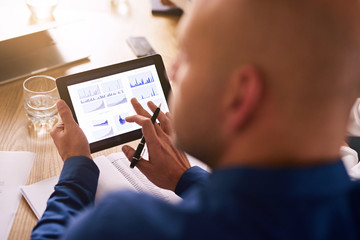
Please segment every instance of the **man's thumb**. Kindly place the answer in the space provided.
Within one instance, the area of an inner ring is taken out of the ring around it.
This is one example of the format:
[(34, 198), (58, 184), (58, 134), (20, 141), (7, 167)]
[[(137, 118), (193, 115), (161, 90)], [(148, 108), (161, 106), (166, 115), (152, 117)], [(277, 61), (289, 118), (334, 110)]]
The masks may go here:
[(133, 156), (135, 152), (135, 150), (129, 146), (125, 145), (122, 148), (122, 150), (129, 161), (131, 162)]
[(62, 121), (64, 125), (64, 127), (69, 126), (75, 123), (70, 109), (67, 105), (63, 100), (59, 100), (56, 105), (57, 107), (58, 112)]

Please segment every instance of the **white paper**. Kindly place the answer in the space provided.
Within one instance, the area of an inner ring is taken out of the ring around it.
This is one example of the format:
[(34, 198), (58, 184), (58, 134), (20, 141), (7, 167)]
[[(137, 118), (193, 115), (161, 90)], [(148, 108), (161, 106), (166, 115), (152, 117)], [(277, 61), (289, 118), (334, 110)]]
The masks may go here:
[(57, 183), (59, 178), (59, 176), (54, 176), (56, 177), (49, 178), (31, 185), (21, 186), (20, 185), (21, 192), (26, 200), (38, 219), (40, 219), (46, 208), (47, 201), (52, 193), (54, 192), (54, 187)]
[[(130, 163), (123, 152), (118, 152), (120, 153), (115, 153), (111, 154), (107, 157), (111, 162), (114, 167), (140, 192), (147, 193), (165, 201), (175, 203), (182, 199), (176, 195), (173, 191), (162, 189), (153, 184), (150, 180), (148, 180), (144, 174), (137, 168), (132, 169), (129, 167)], [(145, 147), (145, 154), (141, 155), (146, 159), (147, 151)]]
[(97, 190), (95, 198), (95, 202), (97, 202), (105, 195), (113, 191), (119, 190), (123, 190), (127, 189), (131, 190), (136, 191), (136, 190), (128, 180), (117, 170), (105, 156), (101, 156), (96, 158), (95, 157), (94, 161), (100, 170), (100, 175), (99, 177)]
[(12, 226), (13, 221), (16, 214), (19, 203), (21, 198), (21, 194), (19, 186), (26, 184), (29, 175), (32, 167), (35, 156), (35, 154), (30, 152), (12, 152), (0, 151), (0, 219), (0, 240), (7, 239)]

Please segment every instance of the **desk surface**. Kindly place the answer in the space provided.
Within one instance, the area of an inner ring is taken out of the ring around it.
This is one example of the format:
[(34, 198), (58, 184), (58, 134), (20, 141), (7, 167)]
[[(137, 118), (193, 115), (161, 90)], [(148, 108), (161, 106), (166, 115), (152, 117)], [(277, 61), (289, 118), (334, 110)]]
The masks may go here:
[[(124, 61), (135, 58), (133, 53), (126, 43), (126, 37), (131, 36), (145, 36), (156, 51), (162, 55), (167, 68), (177, 51), (176, 40), (176, 28), (179, 18), (174, 16), (152, 16), (150, 9), (150, 0), (128, 0), (127, 5), (116, 6), (109, 0), (100, 1), (96, 0), (60, 0), (57, 8), (54, 13), (54, 20), (50, 22), (43, 22), (37, 23), (33, 21), (24, 0), (6, 0), (0, 2), (0, 40), (49, 27), (64, 24), (71, 24), (78, 21), (85, 21), (91, 29), (91, 40), (93, 44), (90, 58), (81, 62), (45, 72), (46, 75), (57, 77), (94, 68)], [(27, 184), (31, 184), (53, 176), (59, 175), (63, 164), (49, 134), (38, 135), (29, 128), (22, 101), (22, 83), (24, 78), (10, 83), (0, 86), (0, 151), (29, 151), (37, 153)], [(28, 239), (37, 219), (24, 199), (22, 198), (8, 239)], [(94, 156), (105, 155), (121, 150), (120, 146), (93, 154)], [(129, 144), (136, 146), (136, 141)]]

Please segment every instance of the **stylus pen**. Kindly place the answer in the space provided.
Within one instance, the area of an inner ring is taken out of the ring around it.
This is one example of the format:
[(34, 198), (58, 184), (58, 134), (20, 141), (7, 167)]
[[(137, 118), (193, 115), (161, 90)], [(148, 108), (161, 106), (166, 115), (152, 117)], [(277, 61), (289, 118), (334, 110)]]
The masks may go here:
[[(137, 163), (140, 159), (141, 158), (141, 154), (145, 145), (145, 139), (144, 135), (143, 135), (140, 142), (137, 147), (136, 149), (130, 165), (130, 168), (134, 168)], [(154, 112), (153, 116), (151, 118), (152, 123), (154, 124), (159, 114), (161, 105), (161, 103)]]

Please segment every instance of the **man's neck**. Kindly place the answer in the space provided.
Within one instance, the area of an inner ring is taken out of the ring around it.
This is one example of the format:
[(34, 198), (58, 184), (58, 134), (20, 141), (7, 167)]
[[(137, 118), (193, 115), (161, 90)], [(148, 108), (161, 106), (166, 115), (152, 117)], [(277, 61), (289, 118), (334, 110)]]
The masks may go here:
[(322, 134), (309, 131), (309, 133), (304, 132), (292, 135), (286, 131), (279, 131), (266, 134), (242, 136), (230, 142), (216, 167), (242, 166), (265, 167), (301, 167), (324, 164), (336, 161), (339, 157), (340, 147), (343, 141), (341, 134), (328, 132)]

